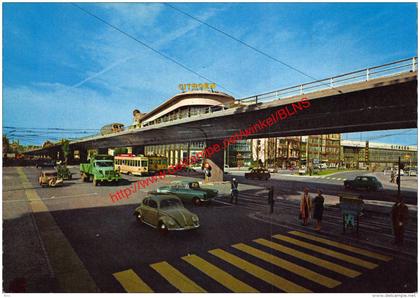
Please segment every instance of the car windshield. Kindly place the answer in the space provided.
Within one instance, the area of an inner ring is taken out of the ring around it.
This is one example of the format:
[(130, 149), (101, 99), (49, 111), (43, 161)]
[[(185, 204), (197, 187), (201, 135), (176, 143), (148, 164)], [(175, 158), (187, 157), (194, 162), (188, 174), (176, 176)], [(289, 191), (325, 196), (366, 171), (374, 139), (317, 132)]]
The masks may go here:
[(113, 163), (109, 161), (98, 161), (95, 163), (96, 167), (113, 167)]
[(168, 199), (166, 199), (161, 201), (160, 204), (160, 208), (162, 209), (178, 207), (182, 207), (182, 204), (178, 199), (172, 198)]
[(197, 182), (191, 182), (189, 185), (191, 189), (199, 189), (200, 187), (199, 183)]

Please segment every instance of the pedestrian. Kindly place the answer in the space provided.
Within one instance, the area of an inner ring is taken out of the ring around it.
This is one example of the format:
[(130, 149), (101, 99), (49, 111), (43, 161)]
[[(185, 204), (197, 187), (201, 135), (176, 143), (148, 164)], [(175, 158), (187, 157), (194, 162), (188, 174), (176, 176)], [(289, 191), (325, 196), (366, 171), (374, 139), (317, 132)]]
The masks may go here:
[(308, 188), (306, 188), (304, 189), (304, 193), (302, 196), (300, 204), (300, 214), (299, 216), (301, 220), (302, 218), (302, 224), (307, 226), (310, 215), (310, 213), (312, 208), (311, 203), (311, 199), (310, 197)]
[(231, 182), (231, 201), (230, 201), (232, 204), (234, 200), (236, 205), (238, 201), (238, 186), (239, 184), (235, 177), (233, 178)]
[(317, 191), (318, 195), (314, 198), (313, 203), (313, 207), (314, 211), (313, 214), (313, 218), (316, 219), (316, 226), (315, 230), (320, 231), (321, 229), (321, 225), (324, 208), (324, 198), (322, 195), (322, 191), (320, 190)]
[(391, 178), (390, 183), (395, 183), (395, 173), (393, 169), (391, 172)]
[(270, 213), (272, 214), (274, 210), (274, 187), (272, 186), (271, 185), (268, 189), (268, 202), (270, 206)]
[(399, 245), (403, 245), (405, 226), (408, 220), (409, 215), (408, 212), (408, 208), (404, 203), (402, 197), (398, 196), (396, 203), (393, 206), (391, 213), (392, 220), (392, 224), (395, 240), (395, 244)]

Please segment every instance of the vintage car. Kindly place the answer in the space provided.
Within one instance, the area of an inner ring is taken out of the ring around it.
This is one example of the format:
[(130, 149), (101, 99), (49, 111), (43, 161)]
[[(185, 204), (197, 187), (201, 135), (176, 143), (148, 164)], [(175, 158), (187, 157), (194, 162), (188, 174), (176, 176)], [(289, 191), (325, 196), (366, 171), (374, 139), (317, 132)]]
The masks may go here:
[(54, 167), (56, 166), (56, 162), (53, 160), (38, 160), (36, 163), (36, 168), (50, 167)]
[(168, 186), (163, 186), (158, 188), (156, 192), (163, 193), (170, 193), (175, 195), (185, 202), (191, 202), (196, 205), (198, 205), (206, 203), (210, 203), (211, 199), (217, 195), (219, 191), (208, 188), (201, 188), (198, 181), (174, 181)]
[(200, 225), (198, 216), (186, 209), (183, 205), (181, 200), (176, 196), (172, 194), (163, 194), (154, 192), (145, 197), (139, 206), (135, 209), (134, 214), (139, 222), (141, 222), (158, 229), (162, 234), (166, 234), (169, 231), (175, 231), (197, 229)]
[(39, 185), (43, 187), (45, 186), (49, 186), (53, 187), (64, 184), (63, 183), (63, 179), (59, 178), (58, 179), (58, 174), (56, 170), (42, 170), (39, 177), (38, 182), (39, 180)]
[(271, 176), (268, 170), (266, 169), (260, 168), (256, 168), (258, 169), (252, 169), (249, 173), (245, 173), (245, 178), (248, 179), (255, 179), (264, 180), (268, 180)]
[(344, 185), (345, 189), (365, 189), (369, 191), (375, 191), (383, 189), (381, 182), (379, 182), (377, 178), (373, 176), (358, 176), (353, 180), (348, 180), (344, 181)]

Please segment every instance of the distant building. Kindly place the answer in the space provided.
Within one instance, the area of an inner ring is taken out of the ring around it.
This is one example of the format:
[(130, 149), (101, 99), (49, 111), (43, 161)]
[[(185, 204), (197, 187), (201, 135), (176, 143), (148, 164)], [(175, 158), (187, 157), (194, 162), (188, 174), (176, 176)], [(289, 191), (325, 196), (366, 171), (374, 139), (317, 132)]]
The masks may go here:
[(339, 134), (327, 134), (325, 135), (317, 135), (305, 136), (301, 137), (301, 142), (300, 149), (301, 155), (300, 159), (302, 164), (325, 164), (329, 167), (338, 167), (341, 162), (341, 147), (340, 149), (341, 135)]
[(249, 167), (252, 161), (251, 143), (250, 141), (252, 140), (240, 140), (233, 144), (229, 145), (227, 150), (226, 151), (226, 159), (225, 164), (226, 164), (230, 167)]
[(417, 164), (417, 146), (407, 146), (395, 144), (390, 144), (371, 142), (356, 141), (342, 140), (343, 156), (343, 163), (346, 168), (367, 168), (379, 170), (397, 165), (399, 156), (404, 166), (413, 166)]

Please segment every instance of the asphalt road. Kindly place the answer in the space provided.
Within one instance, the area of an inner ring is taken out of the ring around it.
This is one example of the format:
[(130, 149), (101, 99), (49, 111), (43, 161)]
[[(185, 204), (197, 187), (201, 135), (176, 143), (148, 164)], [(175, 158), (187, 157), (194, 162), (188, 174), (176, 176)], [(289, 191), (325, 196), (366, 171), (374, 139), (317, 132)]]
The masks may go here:
[[(239, 205), (232, 205), (224, 198), (219, 198), (207, 207), (185, 206), (200, 217), (201, 226), (197, 231), (175, 232), (163, 236), (148, 226), (138, 223), (132, 213), (147, 191), (139, 192), (128, 199), (112, 204), (110, 194), (141, 178), (129, 176), (120, 186), (95, 186), (74, 179), (57, 188), (42, 188), (37, 185), (38, 170), (34, 168), (3, 168), (3, 237), (4, 241), (3, 268), (3, 290), (10, 293), (10, 287), (16, 288), (16, 278), (24, 278), (24, 289), (29, 292), (52, 292), (82, 291), (93, 284), (98, 292), (123, 292), (149, 289), (155, 292), (205, 291), (212, 292), (252, 291), (267, 292), (307, 291), (322, 292), (417, 292), (417, 258), (401, 257), (398, 249), (384, 250), (371, 245), (364, 248), (370, 253), (356, 251), (342, 246), (342, 242), (335, 237), (315, 235), (309, 228), (306, 233), (318, 238), (308, 239), (288, 232), (296, 231), (296, 220), (290, 225), (276, 225), (269, 221), (257, 220), (252, 216), (256, 211), (263, 212), (267, 210), (266, 197), (261, 194), (261, 186), (275, 183), (287, 189), (300, 189), (308, 183), (312, 188), (319, 185), (332, 191), (338, 186), (328, 183), (281, 179), (275, 178), (267, 182), (254, 181), (240, 186), (243, 191)], [(148, 190), (164, 185), (180, 177), (168, 177)], [(281, 252), (268, 247), (267, 243), (281, 248)], [(322, 243), (320, 239), (329, 239), (338, 243)], [(343, 275), (342, 267), (351, 275), (356, 272), (356, 276)], [(377, 259), (378, 253), (391, 259)], [(295, 205), (289, 205), (291, 212), (295, 212)], [(286, 202), (283, 210), (289, 210)], [(387, 272), (399, 272), (393, 276)], [(282, 211), (282, 207), (277, 209), (279, 215)], [(271, 238), (277, 234), (281, 238)]]
[[(397, 185), (389, 183), (388, 177), (383, 175), (383, 172), (377, 172), (373, 173), (364, 171), (356, 171), (342, 172), (326, 176), (301, 176), (288, 173), (284, 171), (280, 173), (271, 173), (271, 178), (268, 182), (264, 182), (255, 180), (248, 180), (244, 178), (244, 171), (230, 171), (226, 176), (227, 180), (236, 177), (240, 183), (245, 183), (259, 185), (264, 185), (268, 186), (274, 183), (276, 187), (291, 195), (300, 193), (307, 186), (314, 194), (317, 189), (321, 189), (325, 195), (337, 195), (344, 192), (362, 195), (363, 199), (372, 200), (394, 202), (397, 195)], [(344, 190), (344, 180), (351, 180), (360, 175), (373, 175), (379, 179), (385, 188), (381, 191), (374, 191), (370, 192), (362, 190)], [(401, 193), (404, 198), (406, 203), (410, 204), (417, 205), (417, 177), (401, 177)]]

